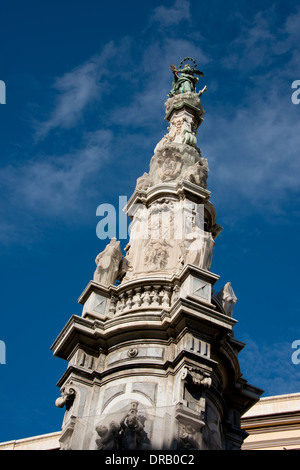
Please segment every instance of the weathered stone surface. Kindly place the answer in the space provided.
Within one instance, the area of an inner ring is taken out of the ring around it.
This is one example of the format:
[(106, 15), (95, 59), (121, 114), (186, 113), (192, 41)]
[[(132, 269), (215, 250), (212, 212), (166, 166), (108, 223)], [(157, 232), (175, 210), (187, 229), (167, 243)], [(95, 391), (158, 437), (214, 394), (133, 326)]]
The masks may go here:
[(72, 316), (52, 346), (55, 355), (68, 361), (69, 366), (60, 381), (61, 396), (55, 404), (66, 408), (60, 440), (61, 449), (122, 450), (172, 449), (177, 450), (239, 449), (246, 434), (240, 429), (239, 417), (257, 401), (262, 391), (248, 384), (241, 374), (238, 353), (245, 345), (234, 338), (233, 330), (236, 320), (231, 317), (236, 298), (229, 282), (217, 295), (212, 289), (220, 277), (210, 271), (216, 236), (221, 232), (207, 186), (208, 164), (196, 144), (196, 134), (204, 114), (199, 94), (187, 92), (168, 99), (166, 106), (166, 118), (170, 124), (168, 131), (155, 148), (148, 173), (144, 173), (138, 180), (135, 190), (127, 205), (126, 211), (131, 220), (130, 238), (123, 257), (119, 242), (114, 239), (96, 259), (97, 267), (94, 277), (80, 297), (79, 302), (83, 305), (82, 316)]

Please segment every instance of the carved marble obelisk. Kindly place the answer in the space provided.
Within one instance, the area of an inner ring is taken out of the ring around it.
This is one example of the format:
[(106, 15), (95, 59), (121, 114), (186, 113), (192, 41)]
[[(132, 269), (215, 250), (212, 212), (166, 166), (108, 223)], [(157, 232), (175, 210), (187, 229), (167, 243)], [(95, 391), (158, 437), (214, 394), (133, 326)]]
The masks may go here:
[(123, 255), (118, 241), (113, 239), (96, 259), (96, 272), (78, 301), (83, 305), (82, 316), (72, 316), (52, 346), (55, 355), (68, 361), (68, 368), (58, 384), (62, 395), (56, 402), (57, 406), (66, 407), (60, 440), (62, 449), (121, 450), (174, 449), (194, 450), (217, 449), (240, 449), (245, 435), (240, 426), (240, 416), (258, 400), (262, 391), (248, 383), (241, 375), (238, 353), (245, 345), (234, 338), (233, 329), (236, 322), (232, 315), (237, 299), (229, 282), (216, 294), (213, 287), (220, 277), (210, 271), (212, 257), (216, 238), (221, 231), (207, 186), (208, 164), (197, 145), (197, 131), (203, 120), (204, 112), (200, 97), (207, 87), (196, 93), (197, 76), (203, 76), (192, 58), (185, 58), (178, 69), (172, 65), (173, 87), (165, 104), (168, 132), (155, 147), (148, 172), (138, 178), (136, 188), (127, 205), (126, 211), (131, 221), (130, 238)]

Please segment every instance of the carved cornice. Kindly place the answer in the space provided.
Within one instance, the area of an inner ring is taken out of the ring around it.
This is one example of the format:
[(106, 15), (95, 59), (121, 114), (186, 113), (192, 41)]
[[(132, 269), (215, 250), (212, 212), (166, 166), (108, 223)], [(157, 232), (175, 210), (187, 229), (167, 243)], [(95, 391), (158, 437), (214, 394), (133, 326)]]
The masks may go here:
[(134, 204), (142, 204), (149, 205), (156, 200), (163, 197), (173, 197), (178, 200), (184, 196), (193, 201), (197, 201), (199, 203), (205, 203), (210, 197), (211, 192), (201, 187), (196, 184), (186, 180), (177, 180), (179, 181), (161, 183), (154, 185), (146, 190), (136, 189), (124, 209), (124, 213), (134, 214)]
[[(117, 316), (103, 321), (99, 319), (92, 320), (88, 318), (84, 318), (74, 315), (70, 319), (56, 340), (51, 347), (55, 354), (59, 357), (67, 358), (78, 342), (88, 347), (97, 349), (122, 342), (132, 338), (133, 328), (138, 338), (162, 338), (166, 339), (177, 336), (185, 325), (189, 325), (193, 328), (205, 328), (217, 331), (221, 328), (225, 331), (230, 331), (236, 322), (235, 320), (212, 309), (199, 302), (193, 300), (180, 298), (170, 309), (168, 314), (164, 309), (160, 308), (157, 313), (144, 310)], [(232, 356), (227, 352), (228, 358)]]

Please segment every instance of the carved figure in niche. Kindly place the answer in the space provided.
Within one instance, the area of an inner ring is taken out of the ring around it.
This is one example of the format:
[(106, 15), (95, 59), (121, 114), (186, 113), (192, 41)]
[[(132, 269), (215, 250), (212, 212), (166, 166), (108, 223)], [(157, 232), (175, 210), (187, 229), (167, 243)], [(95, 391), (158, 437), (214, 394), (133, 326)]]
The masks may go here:
[(204, 188), (208, 187), (207, 186), (208, 169), (207, 160), (205, 159), (201, 159), (203, 160), (197, 162), (186, 169), (182, 176), (182, 178), (187, 180)]
[(115, 283), (118, 275), (120, 260), (121, 262), (122, 255), (120, 247), (120, 242), (115, 239), (117, 238), (112, 238), (110, 242), (106, 247), (104, 251), (98, 254), (95, 260), (97, 267), (94, 274), (94, 280), (106, 286), (108, 286)]
[(193, 231), (186, 236), (184, 241), (180, 244), (183, 254), (184, 264), (191, 264), (201, 268), (209, 270), (211, 264), (213, 252), (215, 244), (211, 233), (200, 230), (194, 228)]
[(96, 440), (97, 450), (119, 450), (119, 433), (121, 429), (120, 425), (113, 420), (108, 427), (104, 425), (99, 425), (95, 428), (99, 436)]
[(145, 450), (150, 448), (150, 441), (147, 436), (147, 434), (144, 430), (145, 417), (138, 416), (137, 411), (137, 402), (132, 402), (130, 410), (123, 419), (120, 424), (122, 429), (121, 434), (121, 450)]
[(167, 200), (161, 200), (160, 202), (156, 202), (152, 204), (149, 210), (148, 215), (148, 230), (147, 234), (149, 239), (154, 240), (163, 240), (164, 248), (167, 249), (171, 244), (166, 243), (166, 240), (170, 240), (171, 234), (171, 229), (174, 225), (174, 213), (177, 208), (175, 204), (171, 201)]
[(213, 253), (215, 245), (215, 242), (211, 233), (209, 232), (205, 232), (205, 243), (203, 249), (203, 259), (202, 263), (203, 265), (203, 269), (209, 270), (212, 262)]
[(99, 437), (96, 440), (97, 450), (146, 450), (150, 449), (151, 445), (150, 441), (144, 429), (144, 425), (146, 418), (143, 416), (138, 415), (137, 410), (138, 402), (132, 402), (129, 412), (125, 416), (120, 423), (113, 421), (108, 426), (100, 424), (95, 428)]
[(142, 176), (137, 179), (136, 188), (136, 190), (146, 190), (152, 185), (152, 181), (148, 173), (145, 172)]
[(188, 424), (180, 426), (177, 445), (178, 450), (198, 450), (201, 448), (200, 447), (196, 439), (197, 438), (197, 434), (195, 429), (192, 425)]
[[(130, 263), (128, 258), (124, 257), (120, 262), (119, 269), (118, 273), (117, 280), (122, 281), (122, 280), (126, 275), (128, 272), (132, 272), (133, 270), (133, 268)], [(129, 257), (129, 245), (126, 246), (125, 251), (127, 247), (127, 253)]]
[[(172, 88), (168, 96), (171, 97), (175, 95), (180, 93), (191, 92), (196, 93), (196, 85), (200, 79), (193, 75), (203, 76), (203, 73), (197, 69), (197, 64), (193, 58), (187, 57), (180, 62), (179, 68), (172, 64), (170, 68), (173, 74), (173, 79)], [(187, 61), (193, 62), (194, 66), (193, 68), (188, 62), (184, 66), (182, 65)]]
[(216, 294), (216, 298), (220, 301), (226, 314), (232, 317), (234, 307), (237, 301), (237, 297), (236, 297), (230, 282), (228, 282), (219, 293)]
[(173, 143), (178, 137), (178, 142), (180, 142), (179, 136), (180, 138), (184, 121), (184, 119), (182, 118), (178, 118), (173, 121), (170, 126), (166, 129), (170, 132), (164, 136), (160, 143), (162, 145), (167, 144), (168, 141)]
[[(148, 237), (148, 230), (147, 226), (148, 218), (148, 211), (146, 207), (142, 206), (143, 207), (138, 207), (138, 208), (133, 216), (130, 213), (129, 215), (132, 219), (132, 220), (129, 227), (130, 229), (130, 241), (134, 240), (143, 239), (147, 239)], [(128, 246), (128, 250), (126, 246), (124, 251), (128, 251), (130, 245)]]
[(172, 153), (172, 149), (164, 149), (161, 156), (158, 160), (158, 172), (160, 177), (162, 181), (169, 181), (174, 179), (180, 174), (181, 170), (182, 163), (180, 155)]
[(166, 268), (168, 261), (169, 254), (168, 251), (169, 245), (166, 241), (158, 242), (152, 242), (148, 245), (145, 257), (145, 263), (149, 268), (154, 270)]
[(214, 406), (207, 403), (206, 410), (206, 424), (202, 431), (203, 438), (203, 442), (207, 449), (214, 450), (223, 450), (222, 437), (222, 427), (219, 413), (217, 411)]

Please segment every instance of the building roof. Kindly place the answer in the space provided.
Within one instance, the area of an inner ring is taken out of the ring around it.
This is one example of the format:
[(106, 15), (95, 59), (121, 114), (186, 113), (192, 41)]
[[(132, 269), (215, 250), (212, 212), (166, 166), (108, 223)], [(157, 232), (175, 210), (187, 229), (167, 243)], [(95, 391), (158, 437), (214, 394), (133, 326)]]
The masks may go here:
[(262, 398), (250, 409), (242, 416), (242, 428), (250, 434), (245, 440), (242, 448), (245, 450), (251, 449), (260, 450), (279, 450), (300, 449), (300, 393), (289, 394), (267, 397)]

